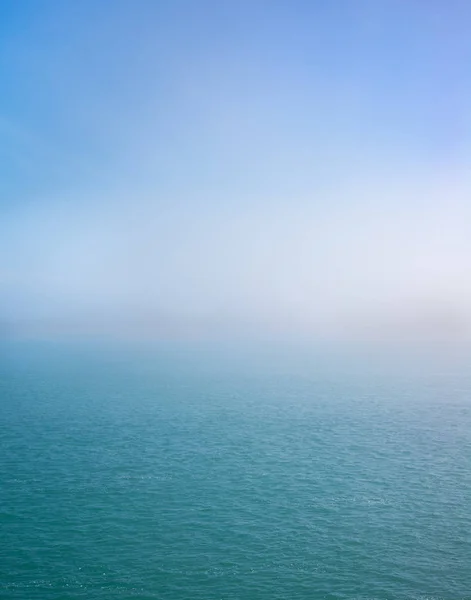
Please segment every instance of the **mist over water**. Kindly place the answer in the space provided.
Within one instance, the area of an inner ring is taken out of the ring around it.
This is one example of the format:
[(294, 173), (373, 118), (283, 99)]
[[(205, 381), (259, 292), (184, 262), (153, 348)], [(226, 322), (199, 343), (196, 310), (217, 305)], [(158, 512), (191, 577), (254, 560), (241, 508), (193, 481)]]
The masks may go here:
[(471, 172), (470, 6), (465, 2), (356, 2), (165, 0), (44, 2), (2, 3), (0, 28), (0, 200), (0, 598), (7, 600), (122, 599), (194, 600), (470, 600), (471, 378)]
[(18, 221), (8, 229), (9, 250), (14, 259), (6, 268), (3, 284), (2, 313), (3, 327), (23, 333), (106, 335), (122, 337), (229, 337), (237, 335), (356, 339), (461, 343), (470, 339), (470, 293), (467, 266), (471, 250), (463, 225), (466, 213), (458, 213), (450, 220), (449, 208), (440, 209), (436, 219), (442, 221), (441, 230), (423, 221), (418, 211), (398, 219), (392, 206), (384, 205), (379, 216), (370, 209), (349, 209), (345, 215), (325, 215), (325, 209), (300, 209), (301, 214), (254, 205), (254, 209), (233, 209), (234, 214), (193, 215), (188, 219), (161, 214), (158, 208), (134, 200), (132, 209), (121, 204), (87, 212), (54, 205), (45, 210), (31, 209), (30, 226)]

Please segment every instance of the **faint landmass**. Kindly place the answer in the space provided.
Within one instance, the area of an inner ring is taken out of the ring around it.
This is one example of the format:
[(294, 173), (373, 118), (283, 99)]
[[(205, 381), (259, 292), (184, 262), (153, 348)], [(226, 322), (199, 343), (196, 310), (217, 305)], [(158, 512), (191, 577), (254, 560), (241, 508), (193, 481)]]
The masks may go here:
[(471, 342), (471, 320), (467, 310), (451, 306), (436, 305), (425, 302), (417, 302), (412, 305), (390, 308), (383, 311), (377, 311), (356, 321), (354, 328), (357, 336), (365, 340), (374, 341), (383, 343), (425, 345), (432, 346), (460, 346)]

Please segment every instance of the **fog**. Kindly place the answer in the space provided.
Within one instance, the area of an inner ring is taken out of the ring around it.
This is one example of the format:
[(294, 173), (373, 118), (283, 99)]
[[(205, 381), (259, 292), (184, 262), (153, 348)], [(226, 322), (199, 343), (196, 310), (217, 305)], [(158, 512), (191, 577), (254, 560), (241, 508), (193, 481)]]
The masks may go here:
[(471, 87), (464, 71), (470, 44), (461, 25), (464, 8), (441, 15), (398, 3), (385, 3), (381, 10), (360, 1), (361, 10), (317, 14), (305, 3), (275, 8), (245, 3), (226, 11), (209, 2), (202, 14), (165, 3), (158, 9), (153, 3), (121, 4), (99, 25), (103, 9), (85, 1), (76, 14), (51, 2), (43, 13), (32, 13), (1, 43), (10, 63), (2, 65), (3, 80), (11, 82), (10, 97), (3, 99), (0, 126), (4, 167), (0, 252), (0, 323), (7, 335), (104, 335), (152, 338), (272, 337), (302, 339), (419, 341), (427, 343), (461, 343), (469, 338), (471, 319), (471, 214), (469, 109), (459, 98)]

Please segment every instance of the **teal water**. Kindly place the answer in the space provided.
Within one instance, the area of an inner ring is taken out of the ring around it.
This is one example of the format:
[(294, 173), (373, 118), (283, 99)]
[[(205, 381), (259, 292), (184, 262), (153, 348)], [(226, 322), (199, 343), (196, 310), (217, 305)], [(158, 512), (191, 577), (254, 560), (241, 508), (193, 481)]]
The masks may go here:
[(3, 346), (0, 363), (0, 598), (35, 600), (143, 598), (169, 600), (281, 599), (430, 600), (471, 600), (471, 371), (373, 374), (321, 361), (249, 356), (174, 347), (125, 351), (21, 343)]

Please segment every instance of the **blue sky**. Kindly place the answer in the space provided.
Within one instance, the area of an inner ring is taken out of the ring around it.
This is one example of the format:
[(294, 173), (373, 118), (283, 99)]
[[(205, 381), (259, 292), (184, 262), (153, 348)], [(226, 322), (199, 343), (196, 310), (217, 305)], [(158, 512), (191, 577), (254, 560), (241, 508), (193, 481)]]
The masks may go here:
[(381, 319), (430, 306), (461, 313), (471, 306), (470, 176), (471, 8), (466, 1), (406, 0), (270, 1), (50, 1), (0, 1), (0, 319), (8, 326), (90, 330), (128, 326), (154, 331), (236, 332), (241, 330), (318, 335), (376, 316)]

